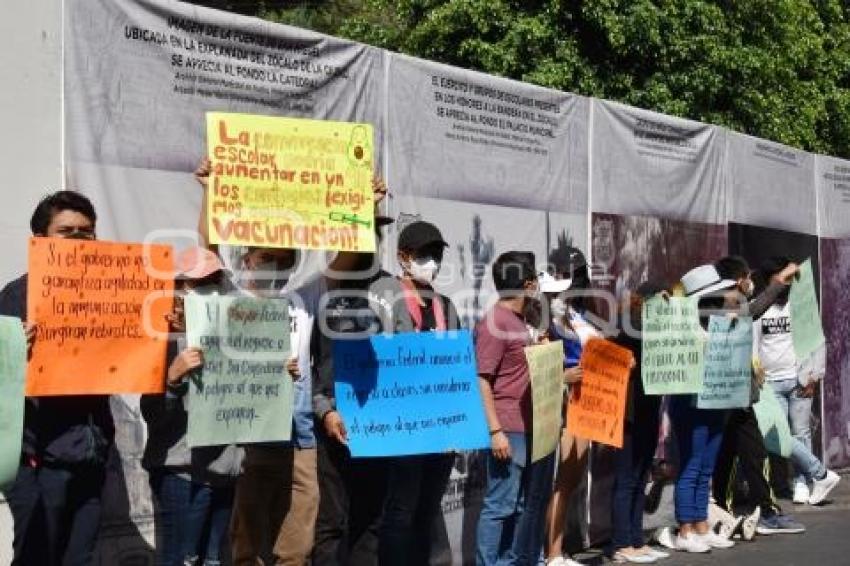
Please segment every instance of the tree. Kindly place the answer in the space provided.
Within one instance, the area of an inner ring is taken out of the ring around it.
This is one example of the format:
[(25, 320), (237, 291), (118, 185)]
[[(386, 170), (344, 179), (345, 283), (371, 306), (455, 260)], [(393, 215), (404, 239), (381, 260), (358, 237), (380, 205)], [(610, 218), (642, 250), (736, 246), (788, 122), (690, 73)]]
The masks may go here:
[(287, 4), (255, 2), (257, 16), (304, 27), (424, 58), (590, 96), (615, 100), (644, 108), (719, 125), (800, 148), (850, 158), (850, 8), (838, 0), (517, 0), (317, 0)]

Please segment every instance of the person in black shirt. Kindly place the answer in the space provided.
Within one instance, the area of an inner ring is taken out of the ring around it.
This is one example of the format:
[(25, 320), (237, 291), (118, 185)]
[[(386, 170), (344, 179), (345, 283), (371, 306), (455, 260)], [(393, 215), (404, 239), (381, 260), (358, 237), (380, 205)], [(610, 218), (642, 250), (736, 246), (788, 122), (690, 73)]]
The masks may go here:
[[(101, 490), (105, 475), (105, 464), (114, 439), (114, 427), (108, 396), (98, 395), (27, 398), (25, 403), (23, 443), (19, 470), (14, 485), (5, 493), (14, 521), (13, 564), (32, 565), (83, 565), (91, 563), (100, 522)], [(95, 239), (96, 213), (90, 201), (80, 194), (70, 191), (59, 191), (44, 198), (37, 206), (31, 218), (31, 229), (34, 236), (85, 239)], [(15, 316), (26, 322), (27, 300), (27, 274), (7, 284), (0, 293), (0, 315)], [(35, 338), (34, 327), (27, 325), (30, 346)]]

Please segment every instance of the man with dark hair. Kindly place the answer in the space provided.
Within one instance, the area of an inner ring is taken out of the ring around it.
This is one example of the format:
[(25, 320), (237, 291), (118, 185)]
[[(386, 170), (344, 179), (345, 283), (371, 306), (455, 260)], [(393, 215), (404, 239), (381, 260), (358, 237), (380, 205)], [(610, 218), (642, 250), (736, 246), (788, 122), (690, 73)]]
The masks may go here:
[[(765, 476), (768, 453), (752, 405), (758, 400), (761, 383), (759, 378), (754, 371), (750, 407), (730, 410), (717, 463), (713, 475), (712, 490), (716, 504), (727, 511), (733, 512), (732, 489), (736, 469), (740, 469), (749, 488), (749, 500), (755, 511), (741, 524), (742, 538), (749, 540), (754, 535), (753, 526), (762, 534), (797, 533), (804, 531), (804, 527), (788, 515), (784, 515), (773, 497), (768, 480)], [(763, 292), (748, 302), (755, 289), (748, 263), (741, 256), (727, 256), (718, 261), (715, 266), (721, 278), (736, 281), (738, 291), (746, 298), (740, 309), (757, 321), (785, 290), (796, 272), (796, 265), (792, 264), (784, 271), (778, 273)]]
[[(79, 395), (54, 397), (27, 398), (25, 403), (24, 428), (20, 465), (15, 483), (5, 494), (14, 519), (13, 564), (90, 564), (100, 523), (101, 491), (105, 475), (105, 464), (115, 434), (108, 396)], [(33, 236), (86, 239), (95, 239), (96, 214), (90, 201), (82, 195), (71, 191), (61, 191), (47, 196), (37, 205), (30, 223)], [(7, 284), (0, 294), (0, 314), (26, 320), (27, 300), (27, 274)], [(30, 344), (35, 339), (34, 327), (27, 325)]]
[(550, 494), (554, 467), (554, 453), (533, 463), (530, 438), (532, 420), (530, 374), (524, 350), (532, 341), (523, 315), (527, 304), (538, 297), (539, 287), (533, 253), (512, 251), (501, 255), (493, 265), (492, 272), (499, 299), (475, 328), (476, 350), (480, 386), (491, 439), (491, 450), (487, 455), (487, 485), (477, 533), (477, 565), (484, 566), (510, 560), (516, 564), (536, 564), (543, 543), (546, 505)]

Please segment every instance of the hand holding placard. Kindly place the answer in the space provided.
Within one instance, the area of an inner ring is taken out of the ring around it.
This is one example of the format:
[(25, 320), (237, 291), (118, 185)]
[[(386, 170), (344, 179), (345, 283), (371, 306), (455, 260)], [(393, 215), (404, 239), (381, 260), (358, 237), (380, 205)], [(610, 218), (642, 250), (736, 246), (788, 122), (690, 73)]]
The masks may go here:
[(567, 415), (567, 430), (574, 436), (621, 448), (623, 444), (623, 431), (628, 384), (635, 357), (630, 351), (604, 339), (592, 339), (586, 345), (583, 350), (580, 364), (584, 371), (582, 381), (573, 386), (569, 400)]
[(664, 298), (655, 296), (644, 303), (642, 318), (642, 376), (645, 393), (651, 395), (682, 394), (700, 393), (703, 383), (704, 349), (704, 332), (699, 324), (698, 303), (697, 298), (677, 297)]
[(170, 246), (35, 237), (30, 240), (27, 319), (37, 326), (28, 373), (27, 394), (31, 396), (162, 392), (166, 346), (167, 325), (166, 316), (172, 309), (173, 260)]

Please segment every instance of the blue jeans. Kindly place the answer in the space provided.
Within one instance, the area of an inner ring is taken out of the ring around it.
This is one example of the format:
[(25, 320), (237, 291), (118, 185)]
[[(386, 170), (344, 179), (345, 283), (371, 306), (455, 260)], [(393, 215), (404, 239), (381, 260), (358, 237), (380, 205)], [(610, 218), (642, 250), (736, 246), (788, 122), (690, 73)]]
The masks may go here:
[(487, 456), (487, 486), (477, 530), (476, 566), (513, 565), (525, 566), (537, 564), (543, 544), (545, 529), (545, 512), (552, 489), (555, 459), (554, 453), (532, 464), (530, 440), (524, 433), (506, 433), (510, 444), (512, 456), (510, 460), (498, 460), (488, 451)]
[(162, 541), (157, 562), (158, 566), (182, 566), (186, 563), (212, 565), (220, 564), (220, 550), (228, 532), (233, 503), (233, 487), (216, 487), (195, 483), (167, 470), (159, 470), (151, 473), (151, 486), (158, 505), (158, 510), (162, 528)]
[(770, 382), (779, 402), (789, 419), (792, 436), (792, 451), (791, 458), (796, 474), (795, 481), (803, 483), (822, 477), (826, 473), (826, 469), (820, 460), (812, 453), (811, 440), (811, 424), (812, 398), (800, 397), (800, 387), (796, 378)]
[(678, 395), (673, 397), (670, 403), (670, 416), (673, 424), (679, 450), (680, 462), (679, 476), (675, 488), (675, 513), (677, 522), (684, 524), (696, 523), (707, 520), (711, 480), (719, 451), (722, 442), (726, 411), (718, 410), (706, 410), (695, 408), (692, 395)]

